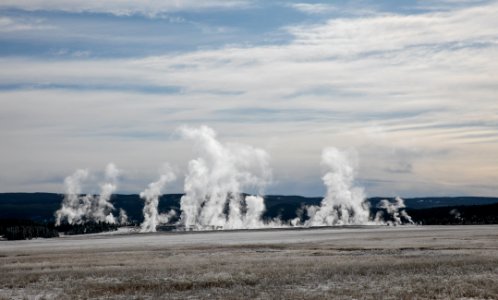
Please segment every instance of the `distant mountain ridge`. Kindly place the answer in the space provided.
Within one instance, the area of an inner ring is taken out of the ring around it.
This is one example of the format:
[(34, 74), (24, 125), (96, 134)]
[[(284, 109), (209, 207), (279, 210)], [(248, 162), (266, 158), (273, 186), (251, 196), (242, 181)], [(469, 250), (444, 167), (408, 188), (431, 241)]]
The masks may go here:
[[(0, 219), (27, 219), (39, 221), (53, 221), (54, 217), (54, 213), (60, 206), (64, 196), (65, 195), (53, 193), (0, 193)], [(318, 205), (322, 199), (321, 197), (287, 196), (281, 195), (269, 195), (265, 197), (266, 211), (264, 215), (265, 218), (271, 218), (278, 217), (287, 220), (295, 217), (296, 210), (306, 205)], [(423, 198), (408, 198), (404, 200), (408, 210), (414, 210), (429, 209), (441, 207), (459, 207), (483, 205), (498, 204), (498, 197), (425, 197)], [(117, 194), (112, 196), (111, 200), (118, 212), (121, 207), (126, 211), (130, 219), (140, 223), (143, 218), (142, 214), (143, 202), (137, 194), (125, 195)], [(167, 194), (160, 197), (159, 211), (164, 212), (174, 209), (179, 210), (181, 194)], [(378, 197), (368, 198), (372, 208), (375, 208), (380, 200), (389, 198)]]

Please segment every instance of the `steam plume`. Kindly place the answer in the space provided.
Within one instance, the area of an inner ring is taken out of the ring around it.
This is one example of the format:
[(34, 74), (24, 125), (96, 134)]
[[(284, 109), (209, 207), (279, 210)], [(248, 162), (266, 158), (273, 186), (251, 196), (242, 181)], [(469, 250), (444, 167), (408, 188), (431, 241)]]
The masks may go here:
[(164, 188), (166, 184), (176, 179), (175, 174), (166, 166), (163, 173), (157, 181), (150, 183), (144, 191), (140, 193), (140, 196), (145, 202), (143, 210), (144, 220), (141, 226), (141, 232), (155, 232), (157, 226), (161, 223), (166, 223), (176, 214), (174, 210), (172, 210), (167, 214), (158, 214), (158, 208), (159, 198), (163, 193)]
[(116, 220), (111, 212), (115, 209), (110, 200), (111, 195), (114, 193), (117, 187), (117, 178), (119, 174), (119, 171), (114, 164), (110, 163), (106, 167), (105, 173), (106, 181), (101, 187), (101, 191), (98, 197), (97, 205), (93, 211), (93, 219), (94, 221), (111, 223), (112, 224), (116, 223)]
[(188, 167), (188, 171), (184, 185), (185, 194), (181, 199), (181, 212), (180, 223), (187, 229), (199, 230), (214, 229), (227, 229), (256, 228), (264, 226), (261, 217), (265, 209), (264, 202), (260, 196), (249, 196), (244, 198), (240, 195), (243, 189), (256, 187), (261, 192), (270, 176), (268, 164), (268, 155), (264, 150), (244, 145), (226, 145), (216, 139), (216, 134), (210, 127), (202, 126), (198, 128), (182, 128), (181, 132), (185, 138), (193, 140), (199, 157), (190, 161)]
[(322, 179), (327, 189), (326, 194), (319, 207), (313, 206), (307, 208), (307, 213), (310, 218), (305, 224), (305, 226), (329, 226), (334, 225), (365, 224), (369, 222), (369, 207), (363, 189), (354, 185), (354, 169), (347, 154), (333, 147), (324, 149), (322, 153), (322, 165), (328, 169)]
[(83, 216), (88, 215), (90, 210), (92, 197), (90, 196), (81, 196), (81, 185), (84, 180), (86, 180), (89, 174), (87, 170), (79, 169), (73, 175), (66, 177), (64, 182), (66, 188), (66, 192), (60, 209), (56, 211), (56, 225), (59, 225), (65, 218), (69, 224), (81, 223)]
[(121, 208), (120, 207), (119, 219), (118, 217), (119, 221), (119, 224), (122, 225), (127, 225), (128, 223), (128, 217), (125, 210)]
[(457, 220), (462, 221), (463, 219), (460, 212), (456, 209), (452, 209), (449, 213), (451, 215)]
[[(265, 210), (264, 199), (260, 196), (271, 176), (269, 165), (269, 156), (264, 150), (245, 145), (221, 143), (217, 138), (215, 131), (205, 125), (198, 128), (182, 128), (180, 131), (185, 138), (192, 140), (198, 157), (189, 162), (184, 184), (184, 194), (180, 201), (181, 214), (176, 225), (187, 230), (229, 229), (244, 229), (268, 227), (297, 226), (319, 226), (377, 224), (397, 225), (407, 223), (413, 224), (411, 217), (407, 214), (403, 199), (397, 197), (394, 201), (384, 200), (380, 201), (376, 217), (370, 216), (370, 207), (363, 189), (354, 184), (355, 170), (349, 153), (331, 147), (323, 150), (321, 162), (326, 171), (322, 179), (326, 187), (326, 194), (319, 206), (301, 207), (296, 214), (299, 216), (285, 225), (278, 218), (264, 222), (262, 217)], [(89, 177), (88, 170), (79, 170), (65, 179), (66, 193), (61, 208), (56, 211), (56, 225), (65, 220), (70, 224), (79, 224), (90, 221), (126, 224), (128, 219), (125, 211), (121, 209), (117, 219), (112, 213), (115, 209), (110, 200), (111, 196), (116, 190), (119, 171), (113, 163), (106, 166), (104, 182), (99, 196), (81, 195), (81, 185)], [(169, 223), (176, 214), (175, 209), (160, 215), (158, 211), (159, 198), (167, 184), (177, 178), (168, 166), (163, 171), (158, 180), (149, 184), (140, 196), (144, 201), (143, 215), (144, 220), (140, 227), (141, 232), (154, 232), (159, 224)], [(257, 195), (242, 195), (249, 189), (257, 190)]]
[(413, 224), (412, 218), (407, 214), (406, 209), (405, 211), (406, 206), (403, 199), (399, 197), (396, 197), (393, 202), (385, 199), (380, 201), (377, 207), (383, 210), (378, 211), (375, 218), (375, 222), (378, 223), (390, 225), (400, 225), (406, 223)]
[(79, 169), (73, 175), (69, 176), (65, 179), (66, 192), (60, 209), (56, 211), (56, 225), (60, 225), (62, 221), (66, 220), (70, 224), (81, 224), (89, 221), (100, 222), (116, 223), (116, 219), (112, 213), (114, 207), (110, 201), (112, 193), (116, 190), (119, 171), (113, 163), (107, 165), (105, 173), (106, 182), (101, 185), (101, 191), (98, 197), (91, 195), (81, 195), (82, 191), (81, 187), (83, 183), (89, 176), (88, 170)]

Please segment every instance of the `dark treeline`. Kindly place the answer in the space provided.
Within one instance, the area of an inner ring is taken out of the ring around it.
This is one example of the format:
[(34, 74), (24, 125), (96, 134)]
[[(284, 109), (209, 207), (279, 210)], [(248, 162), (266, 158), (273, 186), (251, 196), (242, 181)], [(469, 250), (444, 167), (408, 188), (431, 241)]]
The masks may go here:
[(98, 233), (102, 232), (115, 231), (118, 229), (119, 225), (115, 224), (112, 224), (104, 222), (88, 222), (81, 224), (72, 224), (64, 223), (56, 227), (59, 232), (62, 232), (67, 235), (83, 234)]
[(57, 230), (51, 229), (45, 226), (15, 226), (13, 227), (7, 227), (4, 232), (4, 237), (8, 240), (22, 240), (36, 238), (48, 238), (59, 237), (59, 234)]
[(20, 220), (4, 219), (0, 221), (0, 235), (9, 240), (20, 240), (36, 238), (40, 237), (45, 238), (59, 237), (59, 233), (57, 229), (54, 228), (53, 224), (48, 224), (38, 223), (31, 220)]
[[(46, 193), (0, 193), (0, 219), (25, 219), (34, 220), (40, 222), (54, 222), (54, 212), (59, 209), (64, 196), (60, 194)], [(263, 217), (266, 219), (271, 219), (275, 217), (280, 217), (286, 221), (295, 217), (296, 210), (305, 205), (318, 205), (323, 197), (282, 196), (278, 195), (268, 195), (264, 197), (267, 209)], [(498, 203), (498, 198), (480, 197), (430, 197), (426, 198), (417, 198), (405, 199), (405, 203), (408, 209), (422, 209), (438, 207), (480, 205), (485, 205)], [(116, 208), (116, 213), (120, 209), (124, 209), (128, 215), (130, 221), (139, 223), (143, 221), (143, 200), (137, 195), (124, 195), (116, 194), (112, 196), (111, 201)], [(164, 212), (174, 209), (179, 212), (181, 194), (168, 194), (160, 197), (159, 206), (159, 211)], [(368, 198), (371, 208), (375, 208), (382, 198)]]
[(494, 204), (488, 205), (462, 206), (437, 207), (428, 209), (413, 209), (407, 210), (408, 213), (417, 224), (430, 225), (467, 225), (490, 224), (498, 224), (498, 203)]
[(72, 224), (64, 223), (59, 226), (55, 226), (54, 222), (37, 222), (32, 220), (14, 219), (0, 219), (0, 236), (8, 240), (20, 240), (38, 238), (48, 238), (59, 237), (61, 233), (67, 235), (84, 234), (97, 233), (111, 231), (116, 231), (120, 225), (101, 222), (89, 222), (82, 224)]
[[(66, 223), (56, 227), (54, 223), (54, 211), (59, 208), (63, 195), (51, 194), (37, 194), (0, 194), (0, 235), (5, 239), (30, 239), (40, 237), (46, 238), (57, 237), (61, 233), (68, 235), (96, 233), (117, 230), (118, 226), (113, 224), (89, 222), (84, 224), (70, 225)], [(461, 198), (425, 198), (409, 199), (405, 201), (408, 213), (416, 224), (431, 225), (461, 225), (484, 224), (498, 224), (498, 205), (498, 198), (459, 197)], [(304, 207), (308, 205), (320, 205), (321, 198), (317, 197), (313, 198), (296, 196), (266, 196), (265, 203), (267, 208), (263, 216), (266, 221), (276, 218), (286, 221), (296, 218), (296, 211), (304, 212)], [(130, 219), (130, 226), (137, 226), (143, 219), (142, 213), (143, 201), (136, 195), (116, 195), (113, 199), (116, 207), (125, 209)], [(180, 216), (179, 201), (182, 194), (172, 194), (161, 196), (159, 204), (159, 211), (164, 212), (174, 209)], [(371, 214), (375, 215), (378, 210), (378, 203), (383, 198), (369, 198)], [(453, 202), (457, 205), (447, 205)]]

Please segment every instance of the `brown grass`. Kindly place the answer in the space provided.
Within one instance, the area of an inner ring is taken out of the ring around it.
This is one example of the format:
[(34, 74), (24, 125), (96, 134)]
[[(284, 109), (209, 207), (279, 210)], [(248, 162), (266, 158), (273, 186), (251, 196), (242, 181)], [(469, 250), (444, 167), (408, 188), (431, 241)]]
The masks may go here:
[(0, 257), (0, 298), (28, 298), (37, 296), (41, 298), (80, 299), (90, 298), (125, 299), (165, 298), (170, 299), (333, 299), (459, 299), (463, 298), (498, 299), (498, 252), (494, 240), (481, 247), (462, 249), (453, 247), (450, 240), (447, 248), (433, 247), (425, 243), (422, 247), (375, 248), (341, 247), (330, 243), (220, 246), (204, 247), (190, 246), (148, 250), (132, 250), (116, 249), (104, 252), (99, 250), (38, 252), (22, 253), (7, 253)]

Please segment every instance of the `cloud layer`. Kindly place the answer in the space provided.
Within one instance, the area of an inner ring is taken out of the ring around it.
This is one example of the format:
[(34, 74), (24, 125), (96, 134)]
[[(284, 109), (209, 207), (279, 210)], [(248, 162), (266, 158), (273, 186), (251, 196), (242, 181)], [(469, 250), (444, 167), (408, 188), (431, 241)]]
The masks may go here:
[[(5, 55), (1, 57), (0, 90), (0, 137), (4, 146), (0, 149), (2, 190), (56, 190), (60, 184), (56, 180), (74, 168), (87, 165), (97, 167), (110, 159), (129, 172), (127, 191), (138, 192), (140, 184), (153, 180), (152, 164), (166, 160), (177, 162), (179, 167), (186, 170), (186, 145), (175, 137), (174, 129), (183, 124), (210, 124), (227, 140), (253, 144), (269, 151), (274, 172), (274, 182), (267, 191), (277, 193), (321, 194), (319, 164), (320, 150), (327, 145), (355, 148), (361, 161), (359, 179), (365, 183), (369, 195), (495, 194), (498, 175), (498, 103), (496, 99), (498, 72), (498, 2), (478, 1), (442, 8), (433, 7), (415, 12), (374, 10), (366, 14), (341, 16), (341, 7), (326, 7), (322, 4), (294, 3), (290, 9), (321, 15), (323, 19), (313, 22), (313, 18), (290, 22), (261, 36), (261, 40), (245, 44), (243, 34), (235, 38), (239, 43), (211, 42), (208, 48), (165, 50), (160, 55), (110, 58), (97, 56), (99, 48), (86, 49), (87, 56)], [(51, 43), (40, 31), (55, 30), (55, 25), (33, 12), (55, 10), (74, 14), (99, 12), (117, 15), (153, 15), (188, 11), (203, 15), (206, 8), (237, 8), (244, 14), (261, 14), (261, 3), (241, 1), (207, 1), (200, 7), (193, 1), (135, 4), (83, 2), (70, 6), (65, 1), (4, 3), (0, 4), (0, 11), (15, 8), (26, 12), (26, 16), (12, 15), (0, 18), (4, 41), (14, 44), (10, 33), (15, 30)], [(238, 28), (251, 25), (241, 24), (229, 19), (227, 13), (217, 19), (221, 24), (208, 24), (206, 28)], [(273, 33), (286, 37), (285, 41), (267, 42)], [(233, 35), (229, 29), (215, 37)], [(289, 9), (289, 5), (282, 5), (281, 10)], [(94, 40), (100, 36), (92, 32)]]
[(240, 0), (208, 0), (204, 1), (186, 0), (164, 1), (155, 1), (151, 0), (145, 1), (123, 1), (119, 0), (101, 1), (96, 0), (82, 1), (54, 0), (44, 1), (46, 0), (4, 0), (0, 5), (0, 9), (17, 9), (29, 11), (57, 11), (73, 13), (106, 13), (121, 16), (128, 16), (136, 14), (152, 17), (165, 13), (184, 11), (195, 11), (209, 9), (231, 9), (244, 8), (250, 6), (250, 1)]

